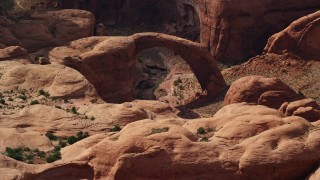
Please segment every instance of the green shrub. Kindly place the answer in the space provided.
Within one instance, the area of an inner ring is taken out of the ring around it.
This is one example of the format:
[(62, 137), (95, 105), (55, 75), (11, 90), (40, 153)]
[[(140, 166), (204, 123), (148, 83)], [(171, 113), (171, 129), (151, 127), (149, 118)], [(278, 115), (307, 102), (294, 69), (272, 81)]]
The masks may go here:
[(30, 102), (30, 105), (33, 105), (40, 104), (38, 100), (34, 100)]
[(80, 132), (78, 132), (76, 136), (78, 141), (79, 141), (88, 137), (89, 137), (89, 133), (87, 132), (83, 133), (81, 130)]
[(76, 111), (78, 110), (74, 107), (72, 107), (71, 112), (74, 114), (80, 114)]
[(109, 130), (112, 132), (116, 132), (121, 131), (121, 127), (119, 125), (115, 125), (114, 127)]
[(58, 139), (58, 137), (53, 134), (53, 133), (49, 131), (45, 134), (49, 139), (54, 141)]
[(39, 95), (44, 95), (42, 96), (49, 97), (50, 96), (49, 92), (42, 90), (37, 91), (39, 92)]
[(152, 128), (151, 133), (149, 135), (160, 133), (167, 132), (169, 131), (169, 128), (167, 127), (163, 128)]
[(60, 151), (62, 149), (58, 146), (55, 146), (54, 150), (50, 153), (52, 154), (49, 154), (46, 160), (48, 163), (51, 163), (60, 159), (61, 159), (61, 155)]
[(209, 141), (208, 137), (203, 137), (203, 139), (202, 137), (200, 141), (203, 142), (209, 142)]
[(61, 106), (55, 106), (55, 108), (59, 109), (63, 109), (62, 108)]
[(13, 149), (9, 147), (7, 147), (5, 153), (5, 155), (19, 161), (23, 161), (23, 155), (22, 151), (23, 152), (22, 148), (19, 148)]
[(61, 140), (59, 142), (59, 146), (62, 148), (66, 146), (67, 145), (65, 141)]
[(0, 104), (6, 105), (5, 104), (5, 100), (4, 99), (0, 99)]
[(199, 129), (198, 127), (197, 134), (206, 134), (206, 132), (205, 128), (201, 127)]
[(78, 141), (76, 137), (74, 136), (70, 136), (70, 138), (69, 136), (67, 140), (68, 144), (70, 144), (71, 145), (77, 142)]
[(17, 98), (24, 100), (27, 100), (27, 96), (23, 95), (19, 95)]

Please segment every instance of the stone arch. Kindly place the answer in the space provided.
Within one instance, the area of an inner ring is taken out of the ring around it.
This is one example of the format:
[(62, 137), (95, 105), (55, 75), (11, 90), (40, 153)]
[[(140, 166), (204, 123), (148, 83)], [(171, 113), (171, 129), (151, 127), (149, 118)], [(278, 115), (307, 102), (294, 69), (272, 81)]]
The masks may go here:
[(134, 67), (139, 53), (146, 49), (156, 47), (163, 47), (173, 51), (187, 62), (197, 78), (200, 85), (203, 90), (207, 90), (207, 94), (212, 97), (216, 96), (220, 92), (226, 87), (225, 82), (215, 60), (208, 51), (199, 44), (188, 40), (169, 35), (158, 33), (139, 33), (126, 37), (93, 37), (82, 39), (72, 42), (67, 47), (59, 47), (52, 50), (49, 55), (51, 63), (57, 63), (66, 65), (76, 69), (84, 75), (95, 87), (98, 93), (105, 101), (115, 103), (129, 101), (133, 99), (133, 88), (134, 90), (133, 73)]
[(197, 43), (184, 39), (169, 35), (158, 33), (139, 33), (132, 36), (134, 40), (136, 48), (135, 57), (141, 52), (146, 49), (157, 47), (164, 47), (173, 51), (184, 59), (190, 67), (197, 78), (201, 86), (201, 88), (207, 90), (209, 95), (215, 95), (219, 92), (225, 87), (225, 83), (215, 60), (209, 52), (203, 47), (198, 43)]

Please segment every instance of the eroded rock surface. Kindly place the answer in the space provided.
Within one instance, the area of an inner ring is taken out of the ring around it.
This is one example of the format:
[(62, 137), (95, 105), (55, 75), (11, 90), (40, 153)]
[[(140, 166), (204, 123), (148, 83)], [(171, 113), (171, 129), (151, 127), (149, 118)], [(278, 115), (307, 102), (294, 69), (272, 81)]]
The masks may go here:
[[(69, 146), (62, 150), (62, 160), (58, 161), (51, 165), (28, 165), (20, 163), (16, 163), (11, 159), (5, 158), (8, 162), (3, 168), (10, 169), (12, 173), (19, 174), (26, 178), (44, 178), (49, 179), (66, 177), (71, 178), (95, 178), (122, 179), (131, 178), (136, 179), (143, 178), (166, 179), (170, 178), (189, 179), (199, 178), (234, 179), (246, 179), (257, 176), (267, 179), (273, 179), (280, 178), (284, 179), (301, 178), (306, 178), (320, 160), (319, 151), (320, 142), (319, 131), (319, 126), (311, 123), (300, 117), (283, 117), (279, 111), (262, 106), (253, 106), (242, 103), (227, 106), (220, 110), (213, 118), (193, 120), (181, 125), (173, 121), (160, 121), (144, 120), (129, 124), (120, 132), (110, 136), (99, 134), (90, 137), (73, 145)], [(200, 126), (208, 130), (203, 134), (197, 134), (197, 130)], [(69, 173), (74, 168), (83, 173)], [(141, 171), (142, 167), (146, 171)]]
[(225, 97), (224, 102), (225, 105), (236, 103), (244, 102), (263, 105), (273, 108), (277, 109), (285, 102), (289, 102), (303, 98), (293, 90), (279, 79), (275, 78), (266, 78), (259, 76), (248, 76), (239, 79), (232, 84), (230, 88)]
[(283, 104), (282, 105), (279, 110), (286, 116), (299, 116), (304, 118), (312, 122), (312, 121), (316, 121), (320, 119), (320, 107), (316, 102), (315, 100), (311, 99), (302, 99), (304, 100), (300, 100), (289, 103), (287, 102)]
[(50, 91), (50, 95), (53, 97), (79, 98), (90, 97), (98, 97), (93, 86), (78, 72), (76, 70), (66, 67), (62, 65), (49, 65), (43, 66), (30, 64), (28, 65), (24, 65), (20, 63), (11, 61), (5, 61), (0, 63), (0, 87), (2, 91), (9, 91), (19, 89), (23, 89), (37, 91), (42, 89), (43, 90)]

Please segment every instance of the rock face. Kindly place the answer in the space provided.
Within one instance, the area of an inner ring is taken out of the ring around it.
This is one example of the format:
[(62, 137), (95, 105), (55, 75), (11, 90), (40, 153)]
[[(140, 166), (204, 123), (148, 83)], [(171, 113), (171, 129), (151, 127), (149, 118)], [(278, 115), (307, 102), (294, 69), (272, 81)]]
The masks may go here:
[[(181, 120), (173, 120), (169, 121), (163, 120), (156, 121), (146, 120), (135, 122), (127, 125), (121, 132), (108, 136), (101, 134), (97, 134), (65, 148), (62, 151), (62, 160), (46, 165), (28, 165), (16, 162), (11, 159), (1, 156), (7, 163), (5, 165), (0, 164), (2, 168), (11, 169), (7, 175), (16, 175), (17, 179), (60, 179), (66, 177), (73, 179), (153, 179), (195, 179), (199, 178), (208, 179), (247, 179), (251, 177), (263, 177), (263, 179), (292, 179), (296, 178), (303, 179), (307, 177), (319, 163), (320, 158), (319, 153), (320, 139), (318, 131), (319, 127), (299, 117), (283, 117), (279, 111), (262, 106), (253, 106), (242, 103), (230, 105), (223, 108), (212, 118), (195, 120), (184, 123), (177, 123)], [(197, 129), (202, 126), (205, 130), (205, 134), (197, 134)], [(72, 173), (76, 168), (80, 173)]]
[(289, 102), (303, 98), (299, 95), (287, 85), (280, 80), (276, 78), (266, 78), (259, 76), (248, 76), (239, 79), (232, 84), (230, 88), (225, 97), (224, 102), (225, 105), (236, 103), (244, 102), (263, 105), (273, 108), (277, 109), (285, 102)]
[(318, 41), (320, 38), (320, 10), (317, 13), (311, 14), (300, 19), (294, 22), (288, 27), (284, 30), (274, 35), (270, 38), (266, 47), (265, 48), (265, 53), (272, 53), (281, 54), (285, 51), (299, 56), (305, 59), (315, 59), (320, 60), (320, 44)]
[(85, 37), (92, 36), (94, 32), (94, 26), (95, 20), (94, 15), (89, 12), (80, 10), (63, 10), (59, 11), (50, 11), (42, 13), (37, 13), (33, 14), (29, 17), (24, 14), (24, 18), (20, 18), (10, 20), (0, 16), (0, 32), (2, 35), (0, 39), (1, 44), (8, 46), (20, 46), (32, 52), (38, 50), (42, 48), (49, 47), (58, 46), (77, 39)]
[(315, 100), (320, 104), (320, 90), (319, 92), (320, 82), (316, 79), (320, 79), (319, 67), (320, 69), (319, 51), (317, 50), (319, 43), (315, 42), (318, 38), (320, 32), (318, 26), (319, 12), (303, 17), (292, 24), (282, 32), (278, 33), (269, 39), (269, 42), (265, 49), (266, 54), (252, 58), (248, 62), (223, 71), (223, 74), (227, 82), (230, 83), (235, 80), (235, 77), (241, 77), (251, 75), (262, 75), (266, 77), (277, 77), (294, 89), (295, 91), (300, 92), (306, 96)]
[(49, 54), (51, 62), (67, 65), (78, 70), (93, 84), (102, 98), (108, 102), (122, 102), (132, 99), (133, 91), (133, 75), (134, 65), (137, 57), (140, 52), (146, 49), (154, 47), (164, 47), (172, 50), (183, 58), (188, 63), (198, 80), (202, 88), (207, 90), (209, 95), (213, 97), (226, 87), (225, 83), (216, 62), (209, 53), (198, 44), (187, 40), (168, 35), (156, 33), (141, 33), (126, 37), (95, 37), (83, 39), (70, 43), (68, 46), (55, 48)]
[(269, 37), (273, 34), (285, 28), (291, 22), (303, 16), (314, 12), (318, 10), (320, 6), (320, 2), (317, 0), (310, 0), (306, 1), (294, 0), (289, 2), (286, 0), (274, 1), (270, 0), (260, 1), (242, 0), (237, 2), (233, 2), (225, 0), (219, 1), (206, 0), (204, 1), (195, 1), (200, 13), (201, 25), (201, 42), (207, 46), (218, 61), (225, 62), (237, 62), (242, 61), (261, 53)]

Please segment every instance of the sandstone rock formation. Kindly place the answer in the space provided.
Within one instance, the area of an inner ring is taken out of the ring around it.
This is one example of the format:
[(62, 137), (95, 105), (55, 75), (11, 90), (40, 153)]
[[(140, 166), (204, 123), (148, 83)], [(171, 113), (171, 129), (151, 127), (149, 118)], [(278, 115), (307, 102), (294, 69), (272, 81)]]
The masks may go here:
[(266, 78), (259, 76), (248, 76), (239, 79), (232, 84), (230, 88), (225, 97), (224, 102), (225, 105), (236, 103), (244, 102), (263, 105), (273, 108), (277, 109), (285, 102), (289, 102), (303, 98), (293, 90), (279, 79), (275, 78)]
[[(187, 22), (191, 22), (200, 27), (200, 40), (210, 51), (218, 61), (229, 63), (243, 61), (261, 53), (269, 37), (273, 34), (283, 29), (290, 23), (303, 16), (314, 12), (318, 10), (320, 6), (319, 0), (308, 0), (303, 2), (298, 0), (294, 0), (289, 3), (285, 0), (275, 1), (270, 0), (253, 2), (248, 0), (242, 0), (238, 2), (232, 2), (224, 0), (220, 1), (204, 0), (180, 0), (176, 1), (172, 0), (155, 1), (135, 0), (118, 1), (114, 0), (103, 2), (96, 0), (83, 2), (80, 7), (93, 11), (99, 18), (106, 17), (105, 23), (112, 24), (131, 24), (150, 21), (155, 23), (168, 20), (173, 19), (178, 23), (186, 19)], [(79, 0), (73, 0), (74, 8), (79, 7)], [(98, 5), (102, 3), (103, 7)], [(162, 13), (156, 13), (157, 11)]]
[(320, 2), (316, 0), (301, 1), (297, 0), (291, 1), (288, 4), (287, 0), (274, 1), (270, 0), (262, 1), (258, 1), (242, 0), (238, 2), (224, 1), (215, 1), (208, 0), (204, 1), (196, 1), (199, 9), (201, 22), (201, 42), (207, 46), (218, 61), (225, 62), (237, 62), (242, 61), (261, 53), (269, 37), (273, 34), (285, 28), (291, 22), (303, 16), (314, 12), (318, 10), (320, 6)]
[(307, 120), (312, 121), (316, 121), (320, 119), (320, 107), (314, 100), (310, 99), (305, 99), (301, 100), (288, 103), (287, 102), (283, 104), (282, 105), (279, 110), (286, 116), (299, 116), (304, 118)]
[(265, 48), (265, 53), (272, 53), (281, 54), (285, 51), (299, 56), (305, 59), (315, 59), (320, 60), (320, 44), (318, 41), (320, 38), (320, 11), (306, 16), (294, 22), (288, 27), (284, 30), (274, 35), (270, 38), (266, 47)]
[(83, 39), (77, 41), (71, 42), (68, 46), (55, 48), (49, 54), (51, 63), (57, 63), (66, 65), (76, 69), (82, 73), (95, 87), (101, 97), (108, 102), (122, 102), (132, 99), (133, 89), (133, 76), (132, 74), (137, 55), (143, 50), (154, 47), (164, 47), (172, 50), (183, 58), (190, 66), (197, 78), (202, 88), (207, 90), (208, 94), (213, 97), (225, 88), (225, 83), (218, 67), (215, 61), (209, 53), (198, 44), (190, 41), (172, 36), (156, 33), (142, 33), (127, 37), (95, 37)]
[[(263, 177), (263, 179), (280, 179), (306, 178), (320, 162), (319, 149), (319, 127), (299, 117), (282, 117), (281, 113), (276, 110), (261, 106), (253, 106), (242, 103), (229, 105), (220, 110), (213, 118), (194, 120), (181, 125), (173, 121), (157, 121), (145, 120), (132, 123), (128, 125), (120, 132), (110, 136), (101, 134), (97, 134), (65, 148), (62, 151), (62, 160), (46, 165), (27, 165), (2, 156), (1, 162), (6, 161), (6, 164), (0, 164), (2, 171), (7, 170), (6, 175), (20, 179), (57, 179), (67, 177), (73, 179), (137, 179), (141, 178), (154, 179), (192, 179), (196, 178), (213, 179), (246, 179), (254, 177)], [(201, 127), (206, 129), (204, 134), (197, 134), (197, 129)], [(76, 170), (82, 170), (77, 173), (71, 173)]]
[(320, 64), (318, 56), (319, 52), (317, 49), (319, 43), (312, 41), (317, 41), (319, 35), (318, 26), (319, 11), (315, 13), (304, 17), (291, 24), (288, 28), (269, 39), (269, 42), (265, 48), (266, 54), (252, 58), (248, 62), (223, 71), (223, 74), (228, 84), (232, 82), (237, 78), (250, 75), (258, 75), (268, 77), (277, 77), (294, 89), (297, 92), (315, 100), (320, 104), (320, 90), (319, 92), (320, 82), (316, 79), (320, 78), (319, 68)]
[(29, 57), (28, 52), (24, 49), (18, 46), (11, 46), (6, 48), (0, 49), (0, 61), (11, 60), (12, 60), (26, 64), (32, 63), (33, 62), (31, 58)]
[(3, 61), (0, 65), (0, 89), (3, 91), (7, 91), (19, 89), (24, 89), (36, 91), (43, 89), (44, 90), (49, 91), (52, 97), (71, 98), (89, 97), (94, 98), (98, 97), (93, 86), (77, 71), (67, 67), (60, 65), (48, 65), (44, 66), (36, 65), (28, 64), (30, 65), (22, 65), (21, 63), (10, 61)]
[(94, 16), (90, 12), (79, 10), (63, 10), (59, 11), (51, 11), (32, 14), (29, 18), (26, 14), (22, 17), (10, 17), (13, 19), (8, 19), (4, 17), (0, 17), (0, 32), (3, 36), (0, 36), (0, 41), (2, 45), (9, 46), (20, 46), (30, 51), (35, 51), (46, 47), (50, 47), (62, 45), (73, 40), (85, 37), (92, 36), (94, 32), (94, 26), (95, 20)]

